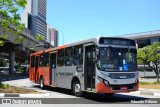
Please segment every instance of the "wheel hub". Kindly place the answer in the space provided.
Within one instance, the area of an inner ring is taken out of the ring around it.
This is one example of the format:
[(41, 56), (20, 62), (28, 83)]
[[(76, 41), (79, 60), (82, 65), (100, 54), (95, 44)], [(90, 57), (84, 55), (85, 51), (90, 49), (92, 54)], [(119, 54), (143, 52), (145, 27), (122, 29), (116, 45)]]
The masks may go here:
[(75, 91), (76, 93), (80, 92), (80, 84), (76, 84), (75, 87)]
[(43, 80), (41, 80), (40, 86), (43, 87)]

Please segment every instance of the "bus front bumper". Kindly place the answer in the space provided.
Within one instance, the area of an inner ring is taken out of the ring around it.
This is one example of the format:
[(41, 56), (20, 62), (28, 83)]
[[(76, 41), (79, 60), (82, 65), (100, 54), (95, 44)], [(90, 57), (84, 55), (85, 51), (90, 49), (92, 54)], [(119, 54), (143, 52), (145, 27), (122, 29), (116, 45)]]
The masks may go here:
[(104, 83), (99, 82), (96, 86), (96, 93), (113, 93), (128, 92), (137, 91), (139, 87), (139, 85), (137, 84), (121, 85), (112, 85), (108, 86), (103, 84)]

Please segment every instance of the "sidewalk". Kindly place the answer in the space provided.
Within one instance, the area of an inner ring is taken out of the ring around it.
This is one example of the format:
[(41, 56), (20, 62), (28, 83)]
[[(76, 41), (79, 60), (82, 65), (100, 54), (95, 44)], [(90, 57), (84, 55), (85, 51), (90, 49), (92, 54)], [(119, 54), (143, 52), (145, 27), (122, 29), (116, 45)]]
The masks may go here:
[(155, 78), (139, 78), (139, 81), (142, 82), (156, 82), (158, 80)]
[(149, 95), (153, 96), (160, 97), (160, 90), (156, 89), (152, 89), (144, 88), (139, 88), (139, 90), (134, 92), (129, 92), (131, 93), (141, 95)]
[[(12, 94), (0, 93), (0, 97), (23, 97), (27, 98), (25, 97), (34, 98), (38, 98), (47, 97), (51, 97), (56, 98), (54, 97), (59, 98), (64, 98), (64, 96), (62, 95), (57, 95), (56, 93), (56, 96), (54, 92), (52, 93), (38, 94), (14, 94), (10, 93)], [(140, 88), (139, 90), (134, 92), (130, 92), (130, 93), (140, 95), (149, 95), (157, 97), (160, 97), (160, 90), (156, 89), (152, 89)], [(69, 96), (69, 94), (67, 98), (79, 98), (74, 96)]]
[[(51, 90), (40, 90), (42, 89), (38, 88), (38, 84), (37, 86), (36, 84), (32, 82), (27, 78), (28, 79), (24, 79), (16, 80), (1, 82), (4, 83), (9, 84), (9, 85), (23, 88), (30, 89), (46, 93), (44, 94), (8, 94), (0, 93), (0, 97), (5, 97), (3, 96), (8, 97), (10, 96), (15, 97), (32, 97), (30, 98), (39, 97), (47, 97), (62, 98), (78, 98), (70, 95), (62, 94), (64, 93), (55, 92)], [(132, 92), (131, 93), (139, 95), (147, 95), (156, 96), (160, 98), (160, 90), (156, 89), (150, 89), (144, 88), (140, 88), (138, 91)]]

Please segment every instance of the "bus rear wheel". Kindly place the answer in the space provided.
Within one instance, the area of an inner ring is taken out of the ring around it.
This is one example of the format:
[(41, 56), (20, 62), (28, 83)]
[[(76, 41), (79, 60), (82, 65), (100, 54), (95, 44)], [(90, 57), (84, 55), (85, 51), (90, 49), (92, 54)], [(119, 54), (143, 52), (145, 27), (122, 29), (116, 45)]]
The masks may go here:
[(40, 79), (40, 88), (43, 89), (44, 89), (44, 80), (42, 76)]
[(82, 96), (81, 85), (79, 81), (75, 81), (73, 84), (72, 89), (74, 95), (78, 97)]

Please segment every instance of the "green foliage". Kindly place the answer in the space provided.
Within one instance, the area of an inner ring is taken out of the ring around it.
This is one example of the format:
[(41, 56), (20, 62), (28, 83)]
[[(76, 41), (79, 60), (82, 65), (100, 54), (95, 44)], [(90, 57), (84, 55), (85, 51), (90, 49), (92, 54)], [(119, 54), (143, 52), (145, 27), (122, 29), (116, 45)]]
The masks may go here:
[(3, 46), (4, 45), (4, 41), (0, 40), (0, 46)]
[(23, 36), (19, 36), (14, 40), (18, 43), (21, 44), (23, 42), (24, 38)]
[(19, 65), (15, 65), (15, 70), (20, 73), (26, 72), (25, 71), (26, 68), (22, 66)]
[(153, 71), (154, 69), (155, 74), (156, 72), (157, 78), (157, 82), (159, 82), (159, 77), (160, 69), (158, 65), (160, 64), (160, 42), (155, 42), (153, 45), (144, 47), (140, 49), (138, 49), (137, 59), (145, 64), (147, 64)]
[(34, 48), (29, 48), (30, 50), (34, 50)]
[(1, 35), (0, 38), (6, 39), (7, 37), (7, 35)]
[(0, 86), (0, 88), (7, 89), (9, 88), (9, 84), (5, 84), (1, 83)]
[(44, 36), (40, 35), (36, 35), (35, 38), (40, 41), (45, 39)]
[[(4, 38), (5, 32), (6, 31), (13, 33), (18, 34), (23, 30), (24, 30), (25, 27), (23, 23), (22, 25), (20, 22), (20, 15), (18, 13), (19, 8), (24, 8), (27, 2), (26, 0), (0, 0), (0, 25), (5, 29), (1, 31), (3, 32), (0, 32), (0, 37), (3, 38)], [(18, 36), (17, 35), (16, 41), (18, 41), (18, 43), (22, 43), (24, 39), (23, 40), (21, 35), (20, 37)], [(1, 39), (0, 44), (0, 46), (3, 46), (4, 43)], [(10, 26), (11, 24), (14, 25), (14, 29), (15, 27), (14, 31)], [(5, 38), (7, 38), (6, 35)]]
[(5, 67), (8, 62), (8, 61), (3, 58), (0, 58), (0, 65), (1, 67)]
[(160, 84), (157, 82), (140, 82), (141, 85), (147, 85), (156, 84)]

